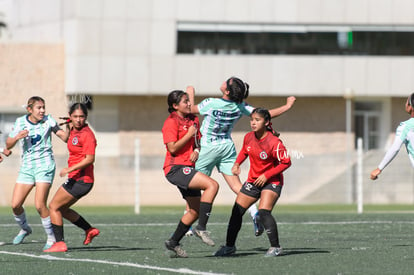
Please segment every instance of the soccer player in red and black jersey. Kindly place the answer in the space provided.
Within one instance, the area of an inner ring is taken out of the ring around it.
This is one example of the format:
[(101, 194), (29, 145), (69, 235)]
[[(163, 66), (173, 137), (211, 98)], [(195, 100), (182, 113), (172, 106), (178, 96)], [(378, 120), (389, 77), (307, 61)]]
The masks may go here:
[[(178, 188), (183, 197), (186, 201), (188, 206), (188, 210), (182, 217), (174, 233), (165, 243), (166, 248), (174, 252), (176, 257), (187, 257), (186, 253), (181, 247), (179, 243), (194, 222), (199, 218), (199, 223), (195, 229), (197, 235), (206, 244), (213, 246), (214, 244), (206, 230), (206, 226), (212, 208), (212, 204), (218, 191), (219, 186), (217, 182), (208, 176), (194, 169), (195, 163), (198, 158), (199, 150), (197, 147), (198, 141), (201, 136), (199, 130), (199, 119), (191, 113), (191, 105), (187, 94), (180, 90), (173, 90), (168, 96), (169, 116), (165, 121), (162, 130), (164, 143), (166, 146), (167, 151), (163, 169), (167, 180)], [(200, 190), (203, 190), (202, 195)]]
[(270, 247), (265, 255), (268, 257), (282, 255), (282, 249), (280, 246), (277, 225), (276, 221), (271, 213), (275, 204), (280, 196), (283, 185), (283, 172), (291, 165), (291, 161), (286, 149), (276, 132), (271, 128), (271, 117), (268, 110), (261, 108), (255, 108), (250, 116), (250, 124), (252, 131), (246, 134), (244, 138), (243, 147), (238, 155), (232, 170), (233, 174), (240, 175), (240, 165), (249, 157), (250, 163), (250, 167), (247, 180), (243, 185), (237, 196), (227, 230), (226, 245), (222, 246), (215, 254), (215, 256), (227, 256), (233, 254), (236, 250), (235, 243), (242, 224), (242, 218), (247, 209), (260, 198), (259, 208), (259, 215), (260, 221), (263, 225), (270, 241)]
[(52, 227), (55, 235), (56, 241), (49, 249), (44, 250), (44, 252), (67, 252), (67, 246), (64, 241), (63, 222), (63, 217), (85, 231), (85, 239), (83, 243), (85, 245), (89, 244), (100, 232), (97, 228), (92, 227), (86, 220), (70, 207), (82, 197), (90, 192), (94, 184), (94, 172), (95, 150), (97, 142), (94, 134), (86, 122), (88, 111), (86, 105), (80, 103), (76, 103), (71, 106), (69, 113), (70, 119), (70, 133), (67, 145), (69, 153), (68, 166), (60, 171), (61, 178), (68, 175), (68, 179), (57, 191), (49, 205)]

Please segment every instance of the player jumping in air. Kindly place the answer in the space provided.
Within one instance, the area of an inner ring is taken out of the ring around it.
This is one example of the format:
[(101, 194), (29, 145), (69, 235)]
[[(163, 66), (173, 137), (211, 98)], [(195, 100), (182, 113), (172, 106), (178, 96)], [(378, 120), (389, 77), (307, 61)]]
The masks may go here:
[[(211, 176), (212, 170), (216, 167), (234, 193), (238, 194), (242, 185), (238, 175), (234, 175), (231, 170), (237, 155), (236, 150), (231, 135), (233, 128), (236, 123), (243, 115), (249, 116), (254, 108), (243, 101), (249, 96), (249, 84), (236, 77), (231, 77), (223, 82), (220, 88), (222, 94), (222, 98), (207, 98), (197, 105), (194, 105), (194, 88), (190, 86), (187, 89), (192, 106), (191, 113), (204, 115), (204, 119), (200, 130), (202, 135), (200, 154), (195, 166), (197, 170), (207, 175)], [(260, 222), (260, 217), (256, 205), (252, 204), (249, 211), (254, 223), (254, 231), (256, 236), (262, 235), (263, 227)], [(275, 117), (280, 115), (289, 110), (295, 102), (296, 98), (292, 96), (287, 98), (286, 104), (280, 107), (270, 110), (271, 117)]]
[(406, 148), (410, 161), (414, 168), (414, 92), (407, 98), (405, 105), (405, 111), (410, 115), (410, 119), (407, 120), (400, 123), (396, 130), (396, 135), (393, 143), (376, 169), (372, 171), (370, 177), (372, 180), (376, 180), (385, 167), (391, 162), (398, 153), (402, 145), (404, 144)]

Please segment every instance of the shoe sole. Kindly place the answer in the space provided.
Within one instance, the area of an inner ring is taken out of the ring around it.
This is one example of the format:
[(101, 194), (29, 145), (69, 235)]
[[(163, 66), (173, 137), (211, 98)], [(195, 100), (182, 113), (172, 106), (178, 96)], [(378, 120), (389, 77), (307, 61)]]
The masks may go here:
[(210, 240), (205, 241), (200, 234), (196, 231), (194, 231), (196, 236), (202, 240), (202, 242), (210, 246), (215, 246), (214, 240), (213, 242), (212, 239), (210, 243)]

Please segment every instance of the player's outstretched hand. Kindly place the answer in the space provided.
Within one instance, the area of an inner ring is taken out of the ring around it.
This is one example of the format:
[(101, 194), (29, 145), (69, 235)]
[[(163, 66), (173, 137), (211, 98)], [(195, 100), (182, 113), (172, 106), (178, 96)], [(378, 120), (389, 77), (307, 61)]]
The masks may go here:
[(378, 168), (374, 170), (373, 170), (370, 175), (370, 179), (372, 180), (376, 180), (378, 177), (378, 176), (381, 172), (382, 171)]
[(9, 156), (12, 154), (12, 151), (7, 149), (8, 148), (4, 148), (3, 152), (2, 153), (6, 156), (8, 157)]

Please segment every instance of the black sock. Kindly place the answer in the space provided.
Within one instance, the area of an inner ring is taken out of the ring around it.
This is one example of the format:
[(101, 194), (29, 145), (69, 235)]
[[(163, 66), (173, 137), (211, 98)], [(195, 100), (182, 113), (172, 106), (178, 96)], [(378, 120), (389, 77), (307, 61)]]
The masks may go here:
[(178, 246), (179, 241), (182, 239), (185, 234), (189, 229), (192, 226), (190, 225), (186, 225), (180, 220), (177, 227), (175, 231), (171, 237), (170, 240), (174, 241)]
[(271, 247), (280, 247), (279, 241), (278, 230), (276, 221), (269, 210), (259, 209), (259, 211), (260, 219), (265, 228)]
[(64, 241), (64, 236), (63, 225), (60, 226), (53, 224), (52, 225), (53, 232), (55, 236), (56, 242)]
[(202, 231), (206, 230), (206, 227), (208, 220), (209, 219), (212, 207), (212, 203), (202, 202), (200, 202), (199, 220), (198, 222), (197, 229)]
[(91, 228), (91, 225), (81, 216), (78, 217), (80, 218), (76, 221), (72, 223), (74, 224), (80, 228), (81, 228), (85, 231), (86, 231)]
[(230, 218), (227, 231), (226, 242), (226, 246), (235, 246), (235, 244), (237, 237), (242, 225), (242, 218), (244, 214), (247, 210), (239, 205), (239, 204), (235, 203), (232, 210), (232, 214)]

